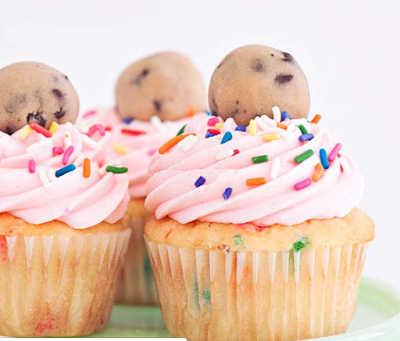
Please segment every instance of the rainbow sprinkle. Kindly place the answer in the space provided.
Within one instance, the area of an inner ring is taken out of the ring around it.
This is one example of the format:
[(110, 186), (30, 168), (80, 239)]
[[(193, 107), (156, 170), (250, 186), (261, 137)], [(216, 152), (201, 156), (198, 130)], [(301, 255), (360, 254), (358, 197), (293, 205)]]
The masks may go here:
[(162, 154), (163, 154), (169, 150), (177, 144), (188, 136), (191, 135), (196, 135), (194, 134), (181, 134), (183, 135), (176, 136), (168, 141), (163, 145), (159, 148), (159, 153)]
[(128, 124), (130, 124), (133, 120), (133, 119), (129, 117), (125, 117), (124, 119), (123, 117), (123, 123)]
[(324, 169), (328, 169), (329, 167), (329, 163), (326, 150), (322, 148), (321, 150), (320, 148), (320, 157), (321, 163)]
[(83, 175), (85, 178), (89, 178), (91, 173), (91, 160), (89, 158), (85, 158), (84, 160), (83, 167)]
[(219, 124), (219, 118), (217, 117), (213, 117), (209, 119), (207, 123), (207, 125), (213, 127), (211, 126), (215, 126), (218, 122)]
[(255, 186), (262, 185), (267, 183), (267, 181), (265, 177), (262, 177), (258, 178), (251, 178), (246, 180), (246, 185), (249, 186)]
[(26, 152), (28, 153), (32, 153), (37, 151), (43, 148), (54, 145), (53, 144), (53, 140), (51, 139), (45, 139), (31, 145), (26, 148)]
[(246, 127), (244, 125), (240, 125), (236, 127), (235, 130), (236, 131), (240, 131), (245, 132), (246, 131)]
[(87, 136), (91, 137), (97, 132), (102, 136), (104, 136), (106, 131), (104, 126), (101, 124), (94, 124), (94, 125), (90, 127), (88, 132), (87, 135)]
[(238, 154), (241, 152), (237, 149), (233, 150), (233, 156)]
[(266, 115), (262, 115), (261, 118), (262, 121), (267, 124), (267, 126), (271, 127), (272, 128), (276, 128), (278, 122), (277, 122), (274, 120), (270, 118)]
[(279, 107), (278, 106), (274, 106), (272, 109), (273, 117), (274, 121), (277, 122), (281, 122), (281, 112)]
[(188, 151), (196, 144), (198, 140), (196, 136), (192, 135), (188, 135), (187, 137), (178, 143), (178, 147), (180, 147), (183, 151), (187, 152)]
[[(98, 151), (102, 149), (102, 146), (98, 143), (86, 135), (82, 135), (82, 142), (92, 149)], [(66, 145), (68, 144), (66, 143), (65, 143)]]
[(182, 135), (184, 133), (186, 126), (185, 124), (178, 132), (176, 136)]
[(226, 158), (234, 155), (234, 151), (231, 149), (227, 149), (229, 150), (225, 150), (216, 154), (216, 160), (222, 160)]
[(275, 180), (278, 176), (278, 174), (280, 166), (280, 158), (274, 158), (273, 162), (272, 160), (272, 165), (270, 175), (271, 180)]
[(36, 164), (34, 160), (32, 159), (31, 158), (28, 162), (28, 169), (29, 173), (33, 173), (32, 174), (36, 172)]
[(299, 141), (302, 142), (304, 142), (312, 140), (314, 137), (314, 135), (309, 133), (305, 134), (304, 134), (299, 137)]
[(308, 132), (306, 128), (305, 129), (304, 125), (300, 124), (298, 127), (302, 133), (304, 136), (304, 134), (308, 134)]
[(294, 160), (296, 163), (300, 163), (306, 160), (311, 157), (314, 153), (314, 151), (310, 149), (311, 150), (308, 150), (295, 158)]
[(54, 121), (53, 121), (50, 126), (49, 131), (53, 134), (54, 134), (58, 131), (59, 127), (58, 123)]
[(75, 170), (76, 168), (77, 167), (73, 164), (71, 164), (69, 165), (64, 167), (56, 171), (55, 174), (56, 177), (60, 177), (66, 174)]
[(233, 189), (229, 187), (227, 188), (226, 188), (222, 195), (224, 199), (224, 200), (228, 200), (232, 193)]
[(112, 145), (112, 147), (114, 150), (116, 152), (120, 154), (128, 154), (130, 150), (129, 149), (129, 148), (116, 143)]
[(220, 129), (224, 126), (225, 122), (220, 122), (216, 124), (215, 123), (215, 128), (218, 129)]
[(262, 137), (263, 141), (266, 142), (270, 142), (272, 141), (281, 139), (281, 135), (277, 133), (273, 133), (275, 134), (264, 134)]
[(64, 153), (64, 148), (62, 147), (53, 147), (53, 150), (52, 148), (53, 155), (60, 155)]
[(303, 189), (311, 185), (312, 182), (311, 179), (308, 178), (304, 180), (295, 184), (294, 187), (295, 190), (298, 191)]
[(136, 136), (144, 134), (146, 134), (146, 132), (145, 131), (141, 131), (132, 129), (123, 128), (122, 130), (121, 128), (121, 133), (124, 134), (129, 135)]
[(221, 144), (224, 144), (230, 141), (231, 139), (232, 141), (232, 133), (229, 131), (227, 131), (224, 135), (221, 141)]
[(315, 167), (315, 172), (312, 178), (312, 179), (314, 182), (318, 182), (322, 177), (324, 174), (324, 169), (321, 163), (318, 163)]
[(50, 182), (46, 173), (43, 169), (39, 171), (39, 177), (42, 183), (45, 188), (49, 188), (50, 186)]
[(151, 124), (159, 131), (165, 131), (166, 129), (165, 125), (163, 123), (159, 117), (155, 115), (153, 115), (150, 119)]
[(201, 176), (196, 180), (195, 185), (196, 188), (201, 186), (205, 183), (206, 179), (203, 177)]
[(334, 146), (334, 147), (330, 153), (328, 157), (328, 161), (331, 162), (335, 161), (334, 160), (340, 152), (342, 148), (342, 144), (338, 143)]
[(249, 133), (251, 136), (255, 136), (257, 133), (257, 122), (253, 119), (251, 119), (249, 125)]
[(48, 137), (46, 138), (52, 137), (52, 133), (48, 130), (40, 125), (36, 122), (30, 122), (29, 125), (30, 128), (38, 133), (44, 135), (42, 136)]
[(107, 166), (106, 169), (107, 172), (110, 172), (116, 174), (121, 174), (126, 173), (128, 172), (128, 168), (124, 167), (117, 167), (111, 166)]
[(252, 162), (255, 164), (266, 162), (270, 159), (269, 158), (268, 155), (260, 155), (262, 156), (257, 156), (252, 158)]
[(82, 115), (82, 118), (86, 118), (93, 115), (97, 113), (97, 111), (95, 110), (90, 110), (86, 112)]
[[(67, 148), (72, 145), (72, 139), (70, 133), (66, 132), (68, 133), (65, 133), (64, 138), (64, 144), (65, 148)], [(82, 138), (88, 137), (86, 135), (82, 135)]]
[(312, 119), (311, 123), (318, 124), (322, 117), (320, 114), (318, 114)]
[(29, 125), (26, 125), (20, 132), (19, 137), (20, 139), (24, 139), (33, 131)]
[(339, 160), (341, 167), (343, 170), (346, 176), (350, 177), (352, 174), (352, 170), (346, 158), (342, 156), (338, 158), (340, 159)]
[(222, 133), (218, 130), (214, 129), (209, 129), (206, 131), (214, 136), (221, 134)]
[(188, 116), (191, 117), (195, 116), (196, 115), (196, 111), (195, 108), (192, 107), (192, 109), (191, 107), (188, 111)]
[(282, 114), (282, 119), (283, 121), (288, 120), (290, 120), (290, 117), (287, 111), (283, 111)]
[(62, 159), (62, 163), (63, 165), (67, 165), (68, 163), (68, 161), (70, 157), (74, 150), (74, 147), (73, 146), (69, 146), (66, 150)]

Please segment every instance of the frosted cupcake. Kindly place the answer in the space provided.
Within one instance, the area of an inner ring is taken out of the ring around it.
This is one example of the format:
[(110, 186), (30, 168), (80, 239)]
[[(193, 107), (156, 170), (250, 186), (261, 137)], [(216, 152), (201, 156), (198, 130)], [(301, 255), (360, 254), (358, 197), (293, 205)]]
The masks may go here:
[(153, 305), (158, 303), (157, 295), (148, 255), (143, 238), (144, 226), (151, 213), (144, 208), (145, 190), (145, 185), (149, 177), (148, 166), (153, 155), (161, 145), (178, 134), (184, 128), (189, 116), (193, 116), (197, 112), (205, 110), (205, 88), (198, 72), (187, 58), (177, 53), (168, 52), (150, 56), (134, 63), (125, 69), (118, 80), (116, 88), (116, 110), (95, 110), (85, 113), (82, 117), (82, 122), (91, 125), (100, 122), (112, 135), (103, 154), (108, 163), (128, 167), (129, 191), (131, 198), (129, 202), (126, 218), (132, 230), (132, 236), (125, 265), (123, 271), (117, 297), (117, 302), (144, 305)]
[[(226, 57), (213, 74), (210, 86), (210, 110), (221, 117), (199, 115), (189, 122), (180, 138), (174, 138), (159, 149), (151, 164), (146, 207), (156, 214), (146, 224), (145, 233), (164, 319), (168, 329), (174, 337), (186, 337), (189, 341), (206, 340), (279, 340), (286, 341), (321, 337), (346, 332), (355, 310), (358, 289), (368, 243), (374, 238), (374, 222), (357, 205), (363, 191), (363, 179), (353, 161), (319, 124), (319, 114), (309, 122), (304, 117), (308, 115), (309, 103), (307, 82), (300, 68), (291, 55), (264, 46), (247, 46), (235, 50)], [(191, 140), (196, 140), (187, 151), (179, 147)], [(289, 112), (279, 110), (289, 107)]]
[[(74, 121), (79, 106), (75, 92), (64, 75), (42, 64), (35, 63), (14, 64), (0, 71), (0, 86), (1, 110), (6, 107), (7, 112), (0, 111), (3, 128), (6, 132), (0, 131), (0, 253), (0, 335), (25, 337), (42, 336), (73, 336), (90, 334), (103, 328), (107, 323), (112, 307), (131, 232), (122, 221), (128, 202), (128, 180), (125, 169), (113, 167), (99, 167), (99, 153), (108, 136), (99, 133), (92, 138), (82, 133), (70, 123), (57, 125), (57, 116), (62, 116), (65, 121)], [(4, 127), (18, 128), (11, 136)], [(27, 125), (18, 130), (21, 123)]]

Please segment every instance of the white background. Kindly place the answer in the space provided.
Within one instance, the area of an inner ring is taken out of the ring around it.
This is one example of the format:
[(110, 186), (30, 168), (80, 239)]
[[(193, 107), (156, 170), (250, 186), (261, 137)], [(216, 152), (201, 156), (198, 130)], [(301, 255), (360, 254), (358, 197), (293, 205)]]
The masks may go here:
[(158, 50), (173, 49), (189, 54), (198, 67), (207, 83), (215, 66), (231, 50), (244, 44), (264, 44), (292, 53), (301, 65), (308, 77), (312, 98), (312, 114), (319, 113), (323, 115), (322, 123), (344, 146), (345, 151), (354, 157), (365, 176), (366, 190), (360, 206), (377, 221), (377, 238), (370, 250), (365, 273), (400, 286), (400, 226), (399, 222), (400, 204), (400, 152), (399, 148), (400, 110), (400, 22), (399, 18), (400, 8), (395, 2), (339, 1), (236, 1), (230, 0), (193, 2), (189, 0), (172, 1), (72, 0), (67, 1), (41, 0), (30, 1), (12, 0), (0, 0), (0, 66), (23, 60), (43, 61), (67, 74), (79, 92), (83, 109), (101, 105), (112, 105), (114, 83), (120, 71), (133, 60)]

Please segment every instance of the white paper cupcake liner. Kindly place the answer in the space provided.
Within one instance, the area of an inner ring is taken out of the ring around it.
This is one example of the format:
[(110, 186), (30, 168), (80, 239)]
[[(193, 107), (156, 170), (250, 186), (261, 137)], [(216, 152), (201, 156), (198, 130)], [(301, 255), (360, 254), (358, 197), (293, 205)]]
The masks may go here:
[(125, 257), (131, 231), (127, 230), (109, 233), (85, 234), (74, 233), (69, 236), (44, 236), (40, 235), (28, 237), (21, 236), (9, 237), (2, 236), (0, 263), (0, 334), (14, 336), (68, 336), (90, 334), (105, 326), (112, 308), (117, 284)]
[(158, 305), (158, 301), (157, 292), (152, 271), (149, 257), (143, 237), (144, 227), (147, 221), (147, 217), (134, 216), (130, 215), (128, 218), (128, 226), (132, 229), (132, 234), (127, 253), (125, 264), (122, 271), (120, 284), (117, 293), (116, 302), (125, 304), (146, 305)]
[(234, 340), (247, 341), (285, 341), (314, 338), (346, 332), (354, 313), (361, 274), (368, 244), (357, 244), (317, 249), (306, 248), (298, 252), (238, 252), (197, 250), (189, 248), (179, 248), (152, 242), (146, 239), (150, 255), (159, 295), (160, 303), (167, 328), (174, 337), (185, 337), (190, 341), (230, 341)]

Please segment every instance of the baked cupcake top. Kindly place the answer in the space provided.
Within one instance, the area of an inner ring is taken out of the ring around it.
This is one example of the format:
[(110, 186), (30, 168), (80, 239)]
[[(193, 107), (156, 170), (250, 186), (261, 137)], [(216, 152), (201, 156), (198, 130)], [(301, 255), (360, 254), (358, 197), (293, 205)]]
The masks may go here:
[(204, 115), (197, 115), (188, 123), (183, 134), (173, 139), (159, 149), (150, 166), (151, 177), (147, 185), (146, 207), (153, 212), (158, 219), (168, 216), (183, 224), (196, 220), (214, 222), (240, 224), (253, 223), (259, 226), (270, 226), (275, 224), (288, 225), (298, 224), (311, 219), (325, 219), (344, 216), (356, 206), (363, 193), (363, 179), (353, 161), (342, 153), (342, 146), (334, 141), (330, 136), (318, 123), (319, 115), (309, 122), (304, 118), (291, 120), (286, 112), (281, 113), (278, 107), (274, 107), (274, 120), (265, 115), (251, 119), (249, 126), (236, 125), (234, 119), (228, 118), (224, 123), (221, 118)]
[(129, 194), (134, 198), (144, 198), (146, 195), (145, 187), (149, 176), (149, 164), (152, 157), (159, 147), (164, 143), (176, 135), (177, 131), (187, 123), (188, 118), (182, 119), (175, 121), (168, 121), (162, 122), (157, 116), (153, 116), (149, 121), (143, 121), (128, 119), (130, 118), (121, 119), (118, 113), (112, 109), (105, 109), (101, 110), (92, 110), (82, 115), (80, 122), (88, 127), (94, 126), (100, 121), (105, 129), (110, 132), (110, 139), (101, 153), (101, 158), (116, 165), (122, 165), (128, 168), (129, 190)]
[(98, 126), (90, 130), (79, 131), (77, 127), (69, 123), (59, 125), (54, 122), (48, 130), (33, 121), (31, 124), (10, 135), (0, 131), (0, 213), (6, 212), (20, 218), (29, 223), (40, 224), (56, 220), (61, 221), (73, 228), (80, 229), (88, 228), (104, 221), (114, 223), (122, 218), (126, 210), (128, 198), (128, 179), (126, 175), (127, 169), (105, 165), (101, 166), (100, 152), (110, 135)]

